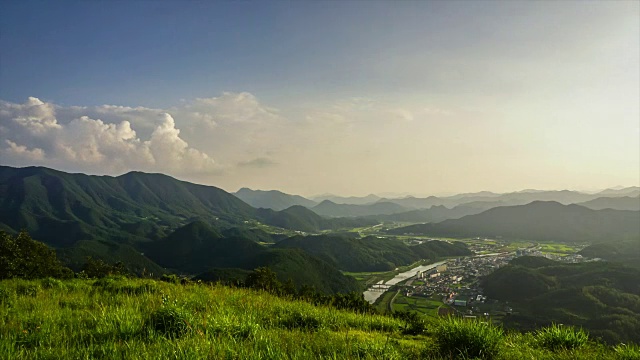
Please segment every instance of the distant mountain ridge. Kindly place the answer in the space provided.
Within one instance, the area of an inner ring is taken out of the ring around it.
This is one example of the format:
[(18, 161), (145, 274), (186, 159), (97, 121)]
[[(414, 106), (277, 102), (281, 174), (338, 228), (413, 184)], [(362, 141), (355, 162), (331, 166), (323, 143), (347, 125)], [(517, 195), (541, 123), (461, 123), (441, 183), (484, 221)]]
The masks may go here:
[(258, 208), (269, 208), (278, 211), (283, 210), (292, 206), (299, 205), (310, 208), (318, 204), (316, 202), (298, 195), (291, 195), (275, 190), (263, 191), (265, 190), (254, 190), (247, 188), (242, 188), (232, 194), (234, 195), (253, 207)]
[(309, 209), (320, 215), (330, 217), (356, 217), (382, 215), (392, 214), (409, 211), (409, 209), (397, 204), (389, 202), (375, 202), (377, 203), (358, 205), (360, 204), (339, 204), (335, 203), (330, 200), (324, 200), (319, 204)]
[(446, 220), (439, 223), (433, 223), (413, 225), (389, 230), (393, 234), (420, 234), (432, 236), (455, 237), (499, 237), (513, 239), (523, 239), (539, 241), (587, 242), (607, 241), (614, 239), (631, 239), (640, 240), (640, 212), (634, 211), (610, 210), (593, 210), (577, 205), (565, 205), (555, 202), (535, 201), (525, 205), (501, 207), (494, 208), (475, 215), (469, 215), (458, 219)]

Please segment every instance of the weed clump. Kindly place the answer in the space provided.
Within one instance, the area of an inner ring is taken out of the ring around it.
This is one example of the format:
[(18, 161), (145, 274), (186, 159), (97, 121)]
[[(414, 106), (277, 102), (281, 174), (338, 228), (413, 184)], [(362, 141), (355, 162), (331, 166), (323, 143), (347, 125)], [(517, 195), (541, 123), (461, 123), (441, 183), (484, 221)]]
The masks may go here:
[(188, 317), (185, 311), (176, 307), (171, 306), (169, 307), (163, 307), (151, 313), (148, 323), (151, 329), (158, 333), (170, 338), (177, 338), (187, 333), (191, 328), (188, 321)]
[(538, 346), (553, 351), (564, 349), (575, 349), (584, 346), (588, 341), (588, 334), (582, 329), (576, 329), (570, 326), (565, 326), (554, 324), (553, 325), (536, 331), (535, 335), (535, 340)]
[(19, 296), (26, 296), (33, 297), (37, 296), (38, 292), (40, 291), (40, 287), (36, 284), (32, 283), (21, 283), (16, 286), (16, 294)]
[(620, 344), (616, 346), (615, 345), (614, 350), (618, 359), (623, 360), (640, 360), (640, 346), (633, 344)]
[(504, 333), (502, 329), (477, 320), (467, 320), (454, 317), (450, 317), (442, 320), (436, 325), (435, 332), (436, 345), (441, 356), (455, 358), (470, 358), (493, 359), (499, 354), (499, 345), (503, 339)]

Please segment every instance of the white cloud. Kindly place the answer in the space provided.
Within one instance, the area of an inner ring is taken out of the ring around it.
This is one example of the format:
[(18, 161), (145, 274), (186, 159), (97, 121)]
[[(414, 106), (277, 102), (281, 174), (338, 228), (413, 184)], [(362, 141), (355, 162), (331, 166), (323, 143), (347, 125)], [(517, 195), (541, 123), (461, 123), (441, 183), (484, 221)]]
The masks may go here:
[[(200, 173), (212, 173), (219, 171), (213, 159), (207, 154), (190, 146), (180, 135), (180, 131), (176, 126), (173, 118), (167, 113), (160, 114), (154, 109), (105, 106), (90, 109), (79, 107), (62, 108), (35, 98), (30, 98), (23, 104), (0, 102), (0, 138), (8, 146), (0, 150), (4, 162), (22, 165), (31, 165), (35, 162), (65, 168), (72, 168), (87, 172), (118, 173), (130, 170), (156, 171), (177, 174)], [(147, 139), (141, 138), (134, 129), (131, 122), (124, 119), (129, 118), (141, 127), (154, 127)], [(83, 115), (76, 117), (72, 116), (83, 113), (104, 114), (109, 122)], [(57, 109), (65, 117), (58, 121)]]
[(45, 155), (43, 150), (39, 148), (29, 149), (23, 145), (19, 145), (9, 140), (5, 140), (8, 146), (5, 150), (6, 152), (11, 154), (15, 156), (19, 159), (23, 159), (31, 161), (42, 161)]

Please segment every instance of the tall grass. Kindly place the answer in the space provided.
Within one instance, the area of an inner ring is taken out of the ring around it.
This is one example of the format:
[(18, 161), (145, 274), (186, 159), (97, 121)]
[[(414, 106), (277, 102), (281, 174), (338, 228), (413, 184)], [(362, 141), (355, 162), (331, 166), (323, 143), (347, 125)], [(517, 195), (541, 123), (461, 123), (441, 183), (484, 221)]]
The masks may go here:
[(437, 322), (434, 335), (439, 352), (443, 356), (451, 358), (471, 358), (492, 359), (497, 358), (504, 335), (502, 329), (484, 322), (476, 320), (468, 320), (456, 317), (448, 317)]
[(611, 358), (629, 359), (634, 350), (628, 347), (617, 349), (587, 345), (573, 351), (570, 358), (561, 351), (555, 352), (540, 349), (531, 342), (521, 341), (525, 335), (515, 335), (508, 347), (501, 331), (488, 325), (452, 319), (426, 325), (427, 330), (413, 333), (405, 330), (412, 325), (406, 319), (377, 315), (365, 315), (278, 297), (252, 290), (194, 284), (184, 285), (138, 279), (108, 278), (101, 280), (74, 280), (60, 281), (48, 279), (38, 281), (6, 280), (0, 282), (0, 359), (321, 359), (430, 359), (474, 357), (505, 359), (522, 358), (604, 359)]
[(575, 349), (586, 345), (589, 339), (588, 334), (582, 329), (577, 329), (573, 327), (554, 324), (552, 326), (538, 330), (535, 334), (536, 341), (538, 345), (549, 350), (568, 349)]

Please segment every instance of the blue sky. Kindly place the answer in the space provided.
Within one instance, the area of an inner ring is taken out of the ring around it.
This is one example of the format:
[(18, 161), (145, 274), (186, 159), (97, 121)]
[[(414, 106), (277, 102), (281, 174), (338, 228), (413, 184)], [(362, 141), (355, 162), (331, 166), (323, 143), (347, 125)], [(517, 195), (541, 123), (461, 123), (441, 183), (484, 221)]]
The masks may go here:
[[(160, 171), (194, 181), (218, 185), (231, 190), (242, 186), (273, 188), (302, 193), (412, 192), (419, 193), (482, 190), (507, 191), (530, 187), (557, 188), (584, 188), (639, 184), (640, 179), (639, 110), (640, 13), (638, 1), (585, 2), (427, 1), (277, 2), (119, 1), (52, 2), (4, 1), (0, 3), (0, 98), (6, 111), (0, 117), (1, 161), (12, 165), (49, 164), (66, 170), (113, 173), (136, 169)], [(144, 155), (136, 161), (125, 161), (114, 148), (131, 148)], [(73, 133), (89, 139), (81, 146), (69, 143)], [(190, 171), (177, 165), (190, 159), (199, 168)], [(179, 152), (174, 162), (162, 159), (170, 150)], [(156, 129), (155, 147), (148, 145)], [(412, 179), (395, 174), (413, 172)]]

